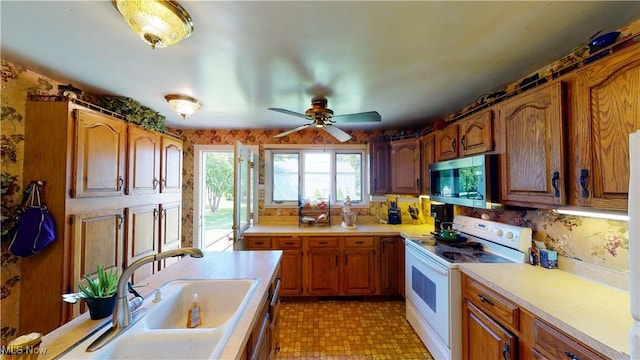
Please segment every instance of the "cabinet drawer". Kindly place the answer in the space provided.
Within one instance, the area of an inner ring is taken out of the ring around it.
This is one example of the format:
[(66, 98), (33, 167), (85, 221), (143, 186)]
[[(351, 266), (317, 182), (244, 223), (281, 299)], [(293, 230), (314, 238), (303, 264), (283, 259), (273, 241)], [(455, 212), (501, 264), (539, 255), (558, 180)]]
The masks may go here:
[(248, 237), (246, 243), (246, 248), (249, 249), (270, 249), (271, 247), (271, 242), (272, 244), (271, 238), (265, 237)]
[(518, 306), (505, 299), (492, 290), (469, 277), (465, 277), (464, 292), (464, 297), (488, 314), (498, 322), (515, 330), (519, 330), (519, 310)]
[(370, 248), (374, 247), (374, 238), (372, 237), (345, 237), (344, 242), (344, 246), (350, 248)]
[(337, 248), (338, 246), (338, 240), (337, 238), (329, 237), (312, 237), (308, 239), (308, 244), (309, 248)]
[(290, 238), (284, 237), (286, 238), (274, 238), (275, 247), (279, 249), (291, 249), (295, 248), (296, 249), (301, 248), (302, 244), (301, 238)]
[(604, 357), (595, 352), (546, 323), (536, 318), (534, 326), (534, 339), (535, 343), (533, 351), (539, 353), (543, 358), (556, 359), (606, 359)]

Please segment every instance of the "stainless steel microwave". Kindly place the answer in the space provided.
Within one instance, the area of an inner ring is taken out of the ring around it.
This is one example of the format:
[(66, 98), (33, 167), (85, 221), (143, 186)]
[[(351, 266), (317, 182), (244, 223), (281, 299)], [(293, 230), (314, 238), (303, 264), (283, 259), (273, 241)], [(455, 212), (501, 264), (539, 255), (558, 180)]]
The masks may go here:
[(441, 202), (446, 203), (479, 208), (492, 208), (492, 202), (499, 202), (498, 169), (497, 155), (479, 155), (434, 163), (429, 165), (430, 179), (430, 199)]

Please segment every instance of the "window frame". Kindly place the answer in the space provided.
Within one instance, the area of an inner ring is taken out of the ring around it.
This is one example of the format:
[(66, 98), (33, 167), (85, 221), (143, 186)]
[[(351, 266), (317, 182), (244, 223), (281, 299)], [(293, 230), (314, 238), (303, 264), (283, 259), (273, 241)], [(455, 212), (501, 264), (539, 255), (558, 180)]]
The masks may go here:
[(304, 154), (307, 153), (327, 152), (332, 154), (331, 161), (330, 177), (334, 180), (330, 182), (330, 203), (332, 207), (341, 207), (343, 203), (336, 200), (336, 154), (360, 154), (362, 163), (361, 170), (361, 183), (362, 199), (359, 203), (352, 200), (352, 208), (364, 208), (369, 206), (368, 194), (369, 180), (367, 144), (346, 144), (320, 145), (308, 144), (304, 145), (294, 144), (265, 144), (264, 149), (264, 208), (298, 208), (298, 200), (290, 201), (274, 202), (272, 198), (273, 194), (273, 154), (286, 153), (295, 153), (299, 154), (298, 162), (299, 166), (298, 193), (301, 189), (302, 177), (304, 174)]

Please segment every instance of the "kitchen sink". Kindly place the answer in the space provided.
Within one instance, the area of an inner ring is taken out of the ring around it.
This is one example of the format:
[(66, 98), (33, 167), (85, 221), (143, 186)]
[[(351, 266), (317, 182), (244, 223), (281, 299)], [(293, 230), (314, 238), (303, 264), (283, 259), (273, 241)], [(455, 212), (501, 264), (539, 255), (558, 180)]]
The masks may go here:
[[(86, 348), (112, 324), (109, 320), (109, 325), (86, 338), (64, 353), (61, 358), (76, 359), (83, 358), (87, 359), (110, 358), (126, 359), (131, 358), (163, 359), (190, 358), (218, 358), (222, 352), (256, 287), (258, 279), (231, 279), (227, 280), (213, 279), (194, 280), (188, 279), (168, 282), (160, 288), (162, 299), (156, 302), (153, 295), (145, 300), (140, 311), (148, 310), (140, 320), (133, 324), (129, 328), (99, 350), (87, 353)], [(194, 328), (187, 328), (187, 315), (192, 302), (194, 292), (198, 294), (201, 318), (200, 325)]]

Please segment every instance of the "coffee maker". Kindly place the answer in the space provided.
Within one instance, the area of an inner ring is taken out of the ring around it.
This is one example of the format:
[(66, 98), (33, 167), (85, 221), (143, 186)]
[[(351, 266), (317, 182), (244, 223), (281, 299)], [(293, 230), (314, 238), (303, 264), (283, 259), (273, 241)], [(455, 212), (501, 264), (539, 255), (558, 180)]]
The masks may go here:
[(444, 229), (440, 228), (442, 223), (453, 222), (453, 204), (431, 204), (431, 215), (434, 219), (434, 223), (435, 233), (438, 234)]

